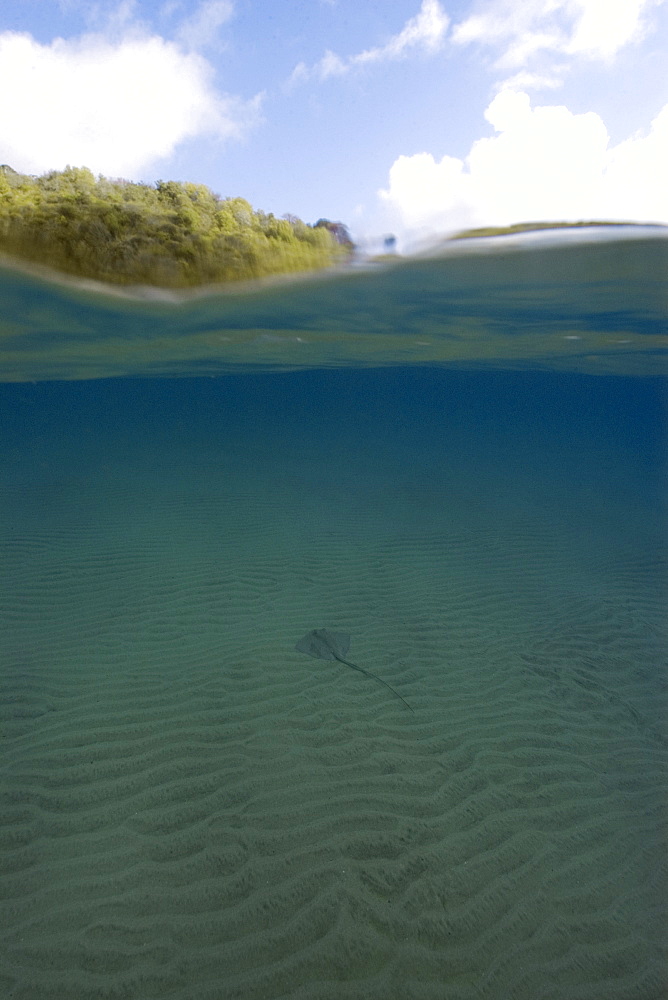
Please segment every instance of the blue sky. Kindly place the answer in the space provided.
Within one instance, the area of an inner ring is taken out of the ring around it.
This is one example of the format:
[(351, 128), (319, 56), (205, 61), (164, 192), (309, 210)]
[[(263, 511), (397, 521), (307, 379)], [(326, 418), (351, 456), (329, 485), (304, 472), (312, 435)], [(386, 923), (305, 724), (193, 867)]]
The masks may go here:
[(125, 0), (115, 3), (84, 0), (21, 0), (0, 12), (0, 161), (35, 174), (70, 164), (90, 167), (95, 173), (153, 182), (159, 178), (203, 182), (222, 196), (245, 196), (254, 206), (279, 215), (290, 212), (312, 223), (322, 216), (345, 222), (357, 238), (365, 241), (392, 231), (405, 241), (468, 226), (542, 219), (610, 218), (668, 222), (668, 3), (661, 0), (255, 0)]

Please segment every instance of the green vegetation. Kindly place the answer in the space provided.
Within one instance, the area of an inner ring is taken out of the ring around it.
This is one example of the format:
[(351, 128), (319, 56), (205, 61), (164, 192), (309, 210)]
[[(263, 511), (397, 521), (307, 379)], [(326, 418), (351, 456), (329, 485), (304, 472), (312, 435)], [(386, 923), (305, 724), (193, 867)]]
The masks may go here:
[(532, 222), (518, 223), (503, 227), (485, 227), (463, 230), (451, 236), (452, 240), (504, 235), (549, 229), (608, 226), (635, 225), (639, 223), (604, 220), (596, 221), (580, 221), (572, 222), (560, 221)]
[(37, 177), (22, 175), (5, 165), (0, 168), (0, 251), (25, 261), (44, 264), (69, 274), (123, 284), (147, 284), (170, 287), (188, 287), (262, 277), (266, 275), (320, 269), (346, 259), (350, 249), (341, 244), (327, 219), (313, 227), (290, 215), (282, 219), (254, 210), (244, 198), (220, 198), (202, 184), (157, 181), (156, 186), (95, 177), (89, 169), (69, 167)]

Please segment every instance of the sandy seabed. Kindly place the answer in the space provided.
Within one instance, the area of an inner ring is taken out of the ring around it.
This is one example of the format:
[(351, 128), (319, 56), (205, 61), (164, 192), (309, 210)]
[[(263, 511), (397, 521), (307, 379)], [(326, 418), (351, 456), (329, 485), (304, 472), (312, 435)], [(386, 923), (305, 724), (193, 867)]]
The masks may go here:
[[(268, 419), (226, 438), (204, 421), (194, 432), (167, 416), (160, 432), (98, 435), (80, 419), (61, 448), (35, 436), (32, 451), (9, 449), (1, 492), (1, 628), (0, 995), (8, 1000), (279, 1000), (596, 1000), (658, 1000), (665, 995), (665, 855), (661, 832), (667, 742), (662, 723), (660, 667), (666, 651), (658, 520), (628, 507), (633, 490), (622, 464), (604, 456), (585, 482), (579, 458), (549, 471), (543, 445), (508, 469), (509, 440), (495, 442), (498, 463), (479, 468), (460, 429), (445, 447), (449, 460), (437, 468), (432, 441), (416, 452), (414, 430), (405, 431), (401, 454), (373, 447), (378, 426), (357, 432), (271, 431)], [(322, 626), (351, 633), (350, 659), (390, 683), (412, 706), (411, 713), (387, 688), (337, 662), (312, 659), (294, 649), (304, 632)]]

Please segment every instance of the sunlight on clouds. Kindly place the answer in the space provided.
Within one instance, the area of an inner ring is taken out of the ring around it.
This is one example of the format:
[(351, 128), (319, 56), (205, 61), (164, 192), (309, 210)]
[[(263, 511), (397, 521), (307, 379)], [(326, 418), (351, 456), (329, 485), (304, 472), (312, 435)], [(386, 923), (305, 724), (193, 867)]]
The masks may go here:
[(589, 58), (610, 59), (624, 46), (642, 37), (646, 29), (645, 14), (664, 0), (490, 0), (480, 11), (455, 26), (452, 33), (454, 43), (467, 44), (475, 42), (502, 50), (495, 65), (509, 69), (525, 66), (537, 53), (546, 52), (585, 56)]
[(399, 227), (391, 224), (391, 228), (402, 228), (406, 230), (425, 229), (453, 229), (471, 225), (473, 201), (472, 180), (462, 160), (445, 155), (438, 163), (431, 154), (425, 152), (410, 156), (400, 155), (389, 170), (389, 189), (379, 191), (379, 195), (399, 222)]
[(524, 221), (551, 220), (573, 221), (600, 218), (668, 223), (668, 190), (664, 181), (668, 173), (668, 105), (655, 120), (647, 136), (638, 134), (611, 148), (605, 124), (596, 113), (574, 114), (565, 106), (532, 106), (526, 93), (504, 89), (491, 103), (484, 114), (498, 135), (475, 141), (465, 161), (445, 155), (439, 162), (429, 153), (398, 157), (389, 171), (389, 187), (378, 194), (406, 230), (451, 230), (468, 226), (503, 225)]
[(646, 219), (668, 223), (668, 186), (665, 181), (668, 176), (668, 105), (666, 105), (653, 122), (647, 136), (635, 135), (613, 147), (609, 153), (606, 169), (606, 182), (612, 200), (624, 202), (631, 217), (638, 219)]
[(492, 0), (483, 9), (483, 13), (475, 14), (453, 27), (451, 36), (454, 43), (464, 45), (475, 43), (503, 49), (497, 64), (509, 68), (523, 66), (534, 53), (542, 49), (557, 49), (565, 43), (564, 33), (554, 15), (563, 4), (563, 0), (555, 0), (554, 5), (539, 0)]
[(642, 36), (644, 29), (642, 16), (645, 8), (651, 5), (647, 0), (578, 0), (581, 11), (580, 17), (576, 21), (567, 49), (568, 53), (580, 53), (606, 59), (615, 55), (620, 48)]
[(69, 41), (57, 39), (49, 45), (41, 45), (28, 34), (8, 32), (0, 34), (0, 87), (13, 98), (0, 104), (0, 160), (23, 172), (37, 173), (71, 164), (107, 174), (134, 178), (151, 162), (170, 155), (182, 140), (209, 133), (224, 139), (237, 138), (258, 116), (260, 97), (248, 102), (217, 94), (212, 83), (213, 70), (208, 62), (194, 53), (185, 54), (175, 44), (158, 37), (129, 37), (113, 44), (96, 34)]
[(397, 35), (391, 37), (385, 45), (369, 49), (344, 59), (328, 49), (320, 61), (310, 68), (302, 62), (297, 65), (290, 77), (289, 84), (295, 84), (314, 77), (321, 80), (334, 76), (342, 76), (355, 68), (370, 64), (403, 58), (412, 50), (421, 50), (432, 54), (442, 46), (449, 23), (449, 19), (438, 0), (422, 0), (421, 8), (417, 15), (408, 21)]

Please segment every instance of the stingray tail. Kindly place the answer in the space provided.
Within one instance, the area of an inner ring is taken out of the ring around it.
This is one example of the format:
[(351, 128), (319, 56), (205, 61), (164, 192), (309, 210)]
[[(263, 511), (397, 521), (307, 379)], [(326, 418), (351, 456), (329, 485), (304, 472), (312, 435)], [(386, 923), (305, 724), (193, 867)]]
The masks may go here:
[(387, 688), (398, 698), (405, 704), (408, 709), (414, 712), (414, 710), (410, 704), (387, 682), (377, 675), (351, 662), (338, 657), (337, 658), (344, 664), (376, 680)]

